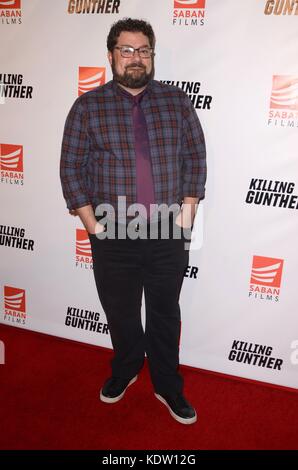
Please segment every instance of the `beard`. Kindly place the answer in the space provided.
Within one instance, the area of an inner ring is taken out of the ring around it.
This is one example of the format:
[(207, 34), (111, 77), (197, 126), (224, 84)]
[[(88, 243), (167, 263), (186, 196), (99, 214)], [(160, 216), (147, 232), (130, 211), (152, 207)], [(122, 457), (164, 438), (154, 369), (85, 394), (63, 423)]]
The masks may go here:
[[(152, 59), (152, 65), (151, 70), (148, 74), (146, 71), (146, 67), (142, 64), (135, 62), (127, 66), (123, 74), (118, 74), (115, 63), (114, 56), (112, 62), (112, 71), (114, 80), (120, 84), (128, 88), (135, 89), (141, 88), (147, 85), (149, 81), (153, 78), (154, 74), (154, 63)], [(138, 67), (138, 69), (133, 70), (133, 67)]]

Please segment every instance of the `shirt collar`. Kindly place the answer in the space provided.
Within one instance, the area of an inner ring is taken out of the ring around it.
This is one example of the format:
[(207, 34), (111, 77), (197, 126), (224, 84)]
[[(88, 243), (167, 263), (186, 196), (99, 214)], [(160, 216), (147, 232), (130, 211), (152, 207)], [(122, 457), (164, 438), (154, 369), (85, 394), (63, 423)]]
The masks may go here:
[[(113, 87), (118, 96), (121, 96), (132, 101), (133, 101), (134, 95), (133, 95), (120, 86), (118, 84), (114, 79), (113, 82)], [(147, 94), (148, 94), (149, 96), (152, 91), (152, 81), (150, 80), (146, 87), (142, 92), (135, 96), (142, 96), (142, 97)]]

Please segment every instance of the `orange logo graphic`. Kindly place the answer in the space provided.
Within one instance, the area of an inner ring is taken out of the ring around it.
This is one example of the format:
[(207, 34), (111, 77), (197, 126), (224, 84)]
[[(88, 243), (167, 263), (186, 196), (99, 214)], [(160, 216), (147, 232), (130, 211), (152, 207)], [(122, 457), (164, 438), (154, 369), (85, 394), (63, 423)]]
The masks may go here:
[(19, 145), (0, 144), (0, 169), (2, 170), (19, 172), (23, 172), (23, 147)]
[(20, 9), (21, 7), (21, 0), (0, 0), (0, 9)]
[(78, 94), (79, 96), (105, 83), (105, 67), (79, 67), (79, 77)]
[(4, 306), (6, 309), (13, 310), (21, 312), (25, 312), (25, 290), (8, 286), (4, 286)]
[(270, 258), (259, 256), (253, 256), (253, 262), (250, 283), (255, 284), (261, 285), (269, 287), (275, 287), (279, 288), (281, 283), (282, 272), (283, 266), (283, 260), (280, 259)]
[(281, 75), (274, 75), (273, 78), (273, 83), (271, 96), (270, 101), (270, 108), (281, 109), (298, 110), (298, 77), (289, 75), (279, 76)]
[(84, 229), (76, 229), (76, 255), (92, 257), (90, 241), (86, 230)]
[(202, 9), (205, 8), (205, 0), (174, 0), (174, 8), (185, 8), (189, 9), (194, 8), (198, 9), (198, 8)]

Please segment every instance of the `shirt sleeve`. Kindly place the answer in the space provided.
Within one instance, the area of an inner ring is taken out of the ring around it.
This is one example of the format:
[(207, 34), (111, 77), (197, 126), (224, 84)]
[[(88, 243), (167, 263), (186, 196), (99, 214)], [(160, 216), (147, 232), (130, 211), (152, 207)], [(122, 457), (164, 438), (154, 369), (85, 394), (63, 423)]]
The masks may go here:
[(186, 96), (184, 100), (183, 113), (183, 126), (182, 149), (182, 155), (183, 163), (182, 167), (183, 181), (183, 197), (198, 197), (199, 199), (203, 199), (205, 195), (205, 186), (207, 173), (206, 158), (206, 150), (204, 134), (198, 117), (190, 99)]
[(91, 204), (86, 185), (86, 169), (89, 153), (89, 140), (86, 123), (86, 118), (80, 98), (78, 98), (73, 105), (67, 117), (65, 124), (61, 150), (60, 171), (60, 176), (63, 193), (68, 209), (72, 210), (86, 205)]

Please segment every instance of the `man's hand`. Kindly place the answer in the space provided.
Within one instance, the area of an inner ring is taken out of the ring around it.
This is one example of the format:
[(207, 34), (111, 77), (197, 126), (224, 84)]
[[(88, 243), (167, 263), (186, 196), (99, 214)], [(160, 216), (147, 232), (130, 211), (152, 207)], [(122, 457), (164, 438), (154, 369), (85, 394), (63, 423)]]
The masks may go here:
[(100, 233), (104, 231), (105, 227), (96, 220), (93, 209), (91, 205), (89, 205), (73, 210), (69, 211), (73, 215), (78, 215), (80, 218), (85, 228), (89, 234), (95, 234)]
[(181, 210), (178, 214), (175, 220), (175, 223), (183, 228), (191, 228), (193, 225), (198, 205), (199, 199), (190, 197), (185, 197), (183, 201), (183, 205)]
[(101, 233), (105, 231), (105, 229), (104, 225), (103, 225), (98, 222), (97, 221), (95, 228), (95, 234)]

